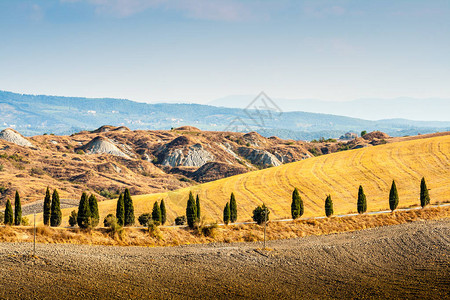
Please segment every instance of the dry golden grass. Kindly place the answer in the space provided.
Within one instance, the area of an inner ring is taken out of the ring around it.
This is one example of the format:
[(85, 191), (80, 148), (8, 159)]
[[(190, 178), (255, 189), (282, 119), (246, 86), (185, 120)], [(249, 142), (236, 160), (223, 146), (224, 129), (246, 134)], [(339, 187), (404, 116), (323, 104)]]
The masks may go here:
[[(210, 220), (221, 220), (223, 208), (231, 193), (235, 193), (238, 204), (238, 221), (249, 220), (255, 206), (265, 202), (271, 211), (271, 219), (290, 218), (291, 193), (294, 187), (298, 187), (304, 202), (306, 217), (324, 216), (324, 201), (327, 194), (331, 194), (334, 204), (334, 210), (336, 214), (356, 212), (356, 203), (359, 184), (363, 185), (368, 202), (368, 212), (388, 209), (388, 196), (392, 179), (396, 180), (400, 200), (399, 207), (409, 207), (418, 203), (420, 180), (423, 176), (426, 178), (432, 203), (447, 202), (450, 192), (450, 135), (401, 142), (330, 154), (280, 166), (235, 176), (171, 192), (147, 195), (133, 196), (134, 203), (137, 214), (151, 211), (154, 201), (164, 198), (168, 209), (168, 218), (172, 222), (176, 216), (184, 214), (189, 191), (200, 194), (203, 215), (208, 216)], [(100, 202), (99, 208), (102, 215), (115, 212), (116, 200)], [(69, 215), (67, 210), (63, 215)]]
[[(392, 179), (396, 181), (400, 200), (399, 207), (410, 207), (419, 204), (420, 179), (424, 176), (427, 181), (432, 204), (449, 202), (450, 189), (450, 135), (427, 138), (406, 141), (330, 154), (263, 170), (251, 172), (171, 192), (133, 196), (136, 218), (143, 213), (151, 212), (154, 202), (164, 198), (167, 210), (168, 222), (172, 224), (176, 216), (184, 215), (189, 191), (200, 195), (202, 207), (202, 214), (211, 222), (221, 222), (224, 204), (229, 200), (231, 192), (235, 193), (238, 205), (238, 221), (250, 221), (254, 207), (263, 202), (270, 208), (272, 219), (290, 218), (291, 193), (294, 187), (298, 187), (304, 202), (305, 217), (324, 216), (324, 202), (327, 194), (331, 194), (334, 204), (334, 214), (344, 214), (356, 212), (358, 185), (363, 185), (368, 203), (368, 211), (376, 211), (388, 209), (388, 196)], [(115, 213), (116, 200), (99, 202), (99, 208), (101, 220), (109, 213)], [(63, 214), (63, 225), (68, 224), (68, 217), (72, 209), (64, 209)], [(38, 222), (42, 219), (39, 214)]]
[[(100, 228), (86, 232), (79, 229), (75, 229), (40, 227), (37, 228), (37, 242), (42, 243), (58, 243), (104, 245), (139, 246), (173, 246), (187, 244), (195, 244), (215, 242), (244, 242), (261, 241), (263, 237), (263, 227), (254, 224), (240, 225), (219, 226), (212, 228), (207, 236), (199, 230), (190, 230), (186, 228), (159, 228), (150, 233), (145, 229), (125, 228), (122, 236), (110, 234), (106, 229)], [(267, 227), (267, 236), (268, 240), (284, 239), (352, 231), (383, 226), (394, 225), (423, 220), (434, 220), (450, 218), (450, 206), (444, 207), (429, 207), (422, 209), (374, 215), (360, 215), (348, 217), (336, 217), (321, 219), (307, 219), (288, 222), (270, 222)], [(33, 228), (11, 227), (0, 227), (0, 242), (33, 242)]]

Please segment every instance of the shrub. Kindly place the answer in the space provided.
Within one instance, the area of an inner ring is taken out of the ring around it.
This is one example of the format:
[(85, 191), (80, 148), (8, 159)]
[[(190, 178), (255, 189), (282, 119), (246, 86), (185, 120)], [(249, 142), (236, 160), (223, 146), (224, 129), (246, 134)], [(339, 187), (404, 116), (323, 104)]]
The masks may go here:
[(138, 218), (138, 221), (140, 225), (147, 227), (149, 223), (152, 219), (152, 215), (149, 213), (143, 213), (145, 214), (141, 214)]
[(215, 224), (204, 225), (206, 226), (201, 226), (200, 231), (203, 236), (213, 238), (215, 237), (217, 231), (218, 225), (217, 223), (213, 223)]
[(185, 225), (186, 223), (186, 217), (184, 216), (179, 216), (175, 218), (175, 224), (178, 225)]
[(367, 210), (367, 206), (366, 197), (363, 190), (363, 187), (360, 185), (359, 187), (357, 205), (357, 210), (359, 214), (365, 213)]
[(325, 201), (325, 213), (327, 217), (330, 217), (334, 212), (333, 207), (333, 203), (331, 197), (331, 195), (328, 195)]
[(362, 137), (367, 134), (367, 131), (365, 130), (361, 132), (360, 135)]
[(430, 204), (430, 199), (427, 186), (426, 185), (425, 178), (423, 177), (421, 181), (420, 190), (420, 203), (422, 207), (425, 207), (426, 205)]
[(117, 221), (116, 217), (112, 214), (108, 214), (104, 219), (103, 221), (104, 227), (110, 227), (113, 221), (116, 222), (117, 222)]
[(393, 180), (390, 191), (389, 198), (389, 204), (391, 211), (393, 211), (397, 208), (399, 200), (398, 194), (396, 186), (395, 181)]
[(269, 220), (269, 216), (270, 212), (265, 205), (264, 203), (262, 206), (259, 206), (254, 209), (252, 219), (259, 225), (263, 224), (264, 222)]
[(46, 174), (44, 170), (42, 168), (38, 167), (33, 167), (32, 169), (31, 167), (30, 174), (31, 176), (38, 175), (38, 176)]
[(77, 224), (77, 215), (78, 215), (76, 211), (74, 209), (71, 213), (71, 215), (69, 217), (69, 221), (68, 221), (70, 226), (73, 227)]
[(29, 226), (30, 224), (30, 222), (28, 218), (26, 217), (22, 217), (21, 220), (21, 225), (25, 226)]
[(107, 227), (109, 228), (109, 232), (111, 236), (111, 237), (115, 238), (117, 237), (121, 239), (123, 236), (123, 231), (124, 233), (122, 226), (121, 226), (117, 223), (117, 219), (114, 215), (110, 214), (108, 214), (106, 218), (105, 216), (104, 223), (105, 227)]

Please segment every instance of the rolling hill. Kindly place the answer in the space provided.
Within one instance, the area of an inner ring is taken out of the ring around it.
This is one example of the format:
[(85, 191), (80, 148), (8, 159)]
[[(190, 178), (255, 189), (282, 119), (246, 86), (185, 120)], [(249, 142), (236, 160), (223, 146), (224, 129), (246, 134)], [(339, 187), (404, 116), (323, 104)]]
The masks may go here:
[[(220, 221), (222, 217), (222, 210), (232, 191), (236, 195), (238, 206), (238, 221), (245, 221), (251, 219), (251, 213), (255, 206), (264, 202), (271, 209), (271, 219), (290, 218), (290, 211), (291, 194), (294, 187), (299, 187), (306, 211), (303, 217), (324, 216), (323, 206), (326, 195), (331, 194), (334, 204), (335, 214), (356, 212), (356, 201), (359, 183), (363, 185), (368, 201), (368, 212), (388, 209), (388, 196), (392, 179), (396, 181), (400, 198), (399, 207), (406, 207), (418, 205), (420, 179), (425, 176), (430, 191), (431, 203), (448, 202), (450, 193), (450, 133), (443, 135), (422, 138), (329, 154), (262, 170), (247, 173), (171, 192), (134, 196), (135, 216), (150, 211), (155, 200), (165, 199), (170, 224), (176, 216), (184, 214), (189, 191), (199, 194), (202, 206), (202, 213), (207, 219)], [(101, 217), (115, 212), (116, 200), (110, 200), (99, 203)], [(71, 209), (67, 209), (63, 212), (65, 225)]]

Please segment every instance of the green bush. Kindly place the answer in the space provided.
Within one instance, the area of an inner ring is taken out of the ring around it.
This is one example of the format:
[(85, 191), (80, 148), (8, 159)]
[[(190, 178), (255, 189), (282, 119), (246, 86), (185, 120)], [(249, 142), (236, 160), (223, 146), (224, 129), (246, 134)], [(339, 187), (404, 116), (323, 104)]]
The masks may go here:
[(175, 218), (175, 224), (178, 225), (185, 225), (186, 223), (186, 217), (184, 216), (179, 216)]
[(68, 221), (70, 226), (73, 227), (77, 224), (77, 215), (78, 215), (76, 211), (74, 209), (71, 213), (71, 215), (69, 217), (69, 221)]
[(148, 227), (149, 223), (152, 219), (152, 215), (149, 213), (143, 213), (145, 214), (141, 214), (138, 218), (138, 221), (140, 225), (147, 227)]
[(263, 224), (266, 221), (264, 220), (268, 221), (269, 219), (270, 212), (265, 205), (264, 203), (262, 206), (259, 206), (254, 209), (252, 219), (259, 225)]
[(22, 217), (21, 221), (21, 225), (25, 226), (29, 226), (30, 224), (30, 222), (28, 218), (26, 217)]

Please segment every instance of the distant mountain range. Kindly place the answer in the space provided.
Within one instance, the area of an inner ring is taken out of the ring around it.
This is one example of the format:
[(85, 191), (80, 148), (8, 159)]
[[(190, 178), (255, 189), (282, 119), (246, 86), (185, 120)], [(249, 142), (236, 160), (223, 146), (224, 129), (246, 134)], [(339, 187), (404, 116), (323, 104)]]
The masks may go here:
[[(381, 99), (362, 99), (350, 101), (325, 101), (314, 99), (287, 99), (273, 98), (273, 101), (284, 111), (299, 111), (330, 114), (373, 120), (402, 118), (403, 119), (430, 121), (450, 121), (450, 99), (431, 98), (427, 99), (405, 98)], [(222, 107), (242, 108), (246, 107), (255, 97), (254, 95), (236, 95), (217, 99), (208, 103), (210, 105)]]
[(415, 121), (400, 119), (373, 121), (335, 115), (304, 112), (291, 112), (280, 109), (277, 102), (272, 102), (259, 99), (251, 105), (251, 109), (217, 107), (209, 105), (191, 104), (154, 104), (140, 103), (123, 99), (114, 99), (104, 98), (98, 99), (37, 95), (29, 95), (0, 91), (0, 127), (4, 128), (11, 127), (28, 136), (47, 133), (62, 134), (69, 134), (85, 130), (92, 130), (103, 125), (126, 126), (133, 130), (138, 129), (168, 129), (185, 125), (195, 126), (203, 130), (224, 131), (240, 131), (244, 132), (255, 131), (265, 136), (278, 136), (285, 139), (299, 139), (308, 140), (321, 138), (337, 138), (349, 131), (358, 133), (363, 130), (371, 131), (376, 130), (384, 131), (392, 136), (415, 135), (450, 130), (450, 121), (443, 122), (431, 121)]

